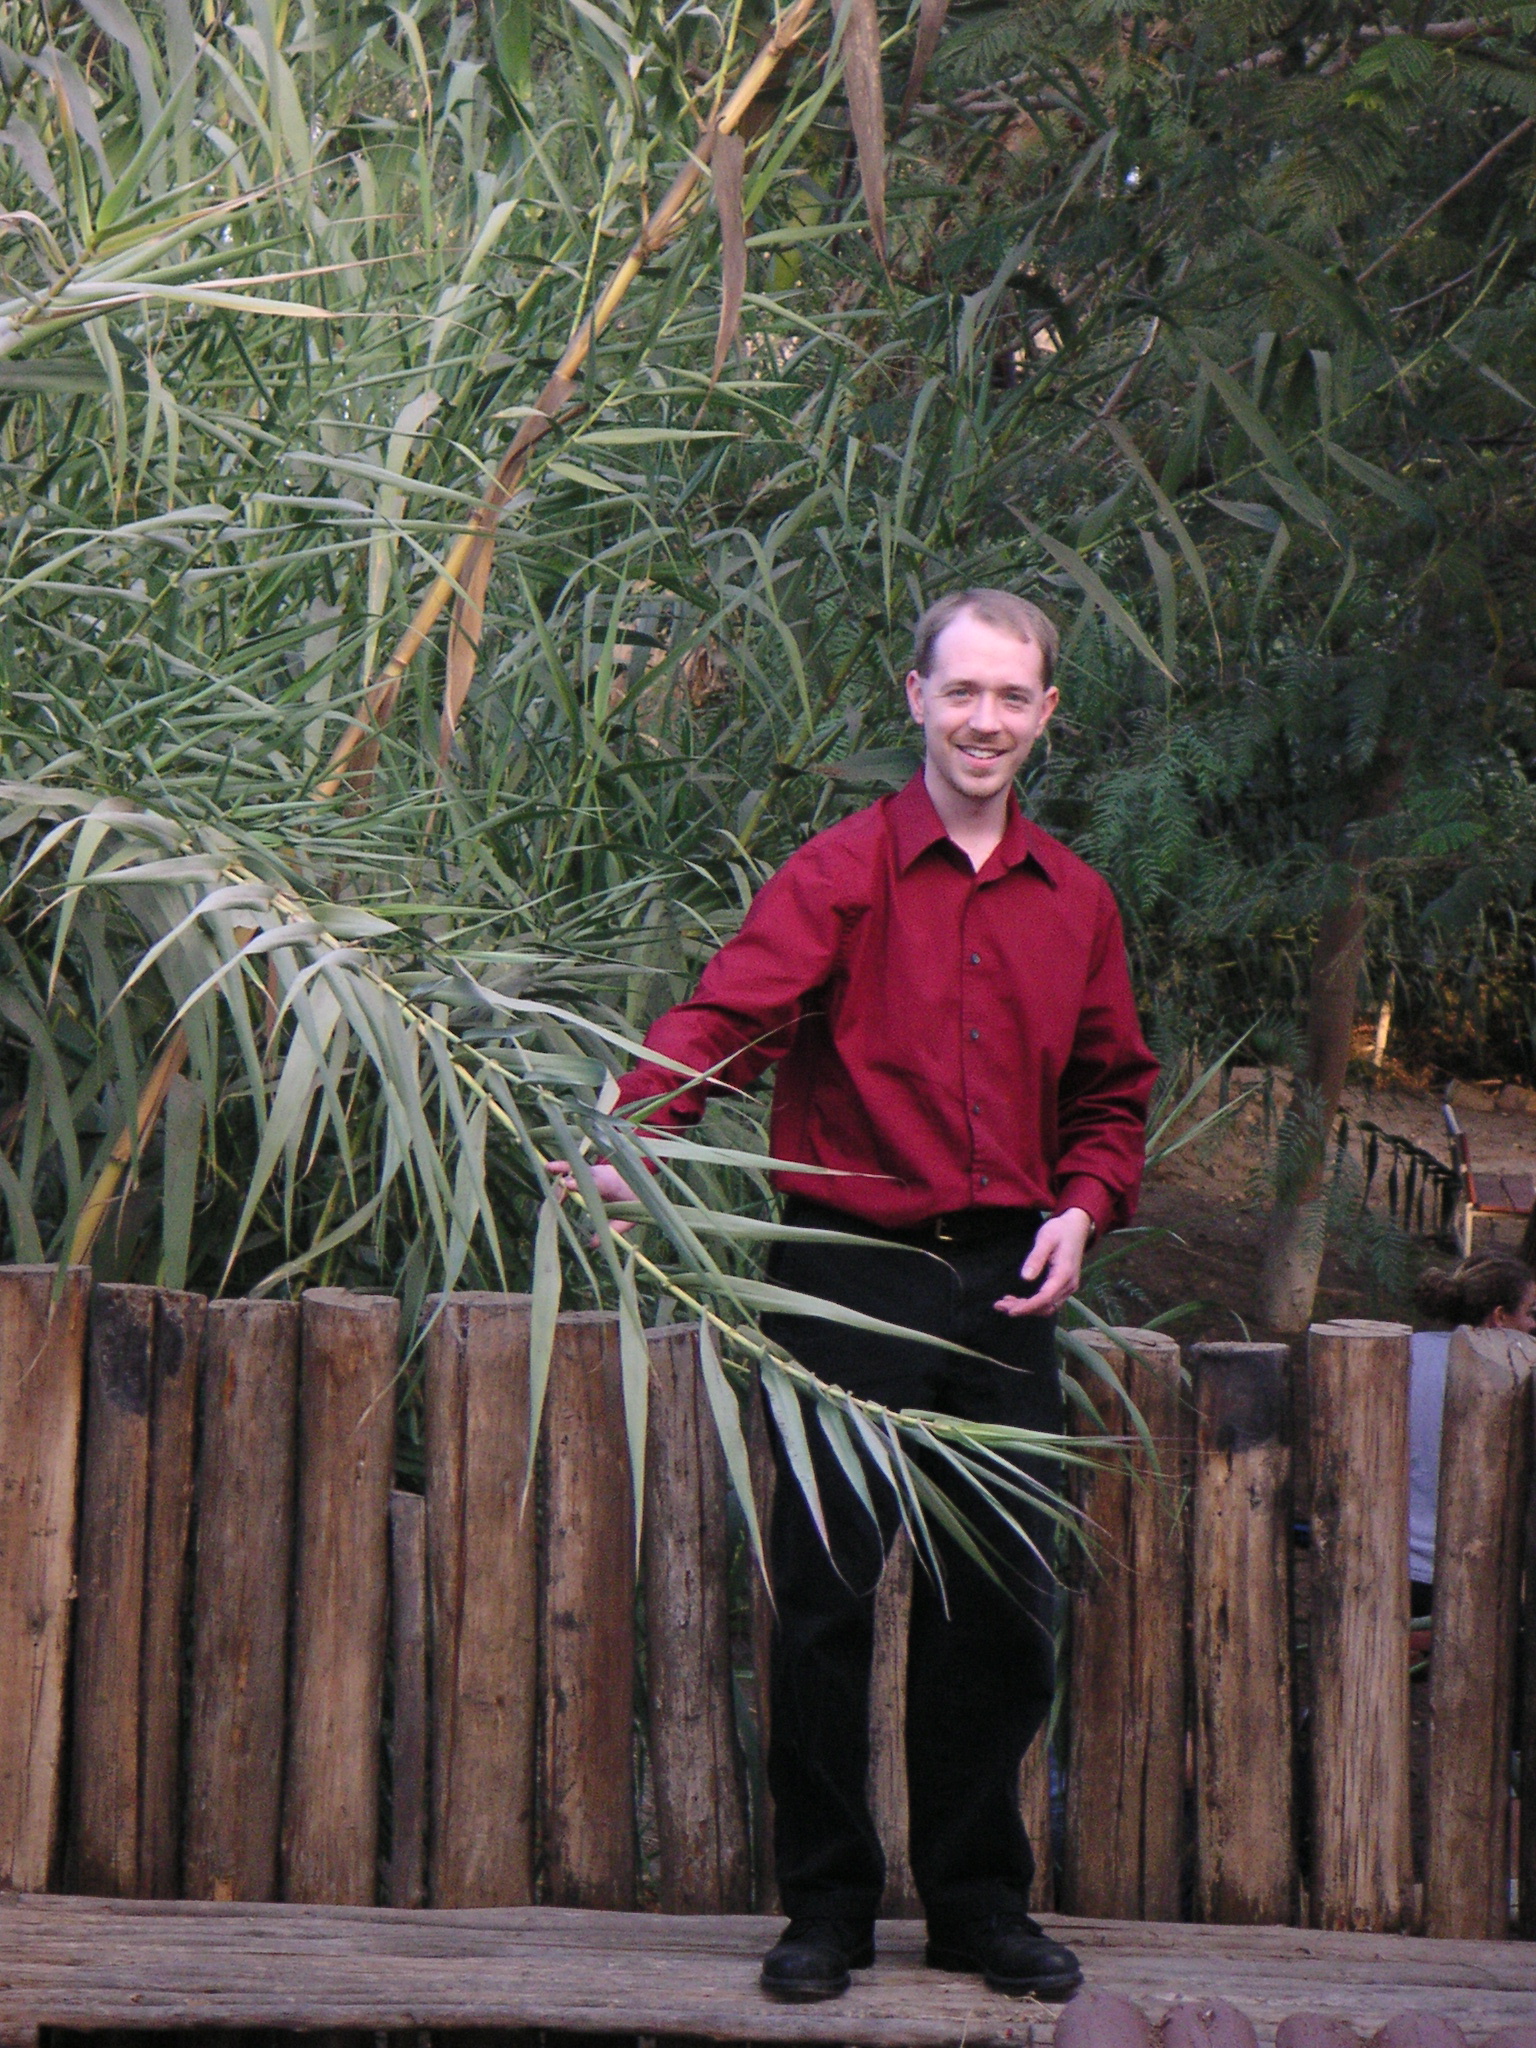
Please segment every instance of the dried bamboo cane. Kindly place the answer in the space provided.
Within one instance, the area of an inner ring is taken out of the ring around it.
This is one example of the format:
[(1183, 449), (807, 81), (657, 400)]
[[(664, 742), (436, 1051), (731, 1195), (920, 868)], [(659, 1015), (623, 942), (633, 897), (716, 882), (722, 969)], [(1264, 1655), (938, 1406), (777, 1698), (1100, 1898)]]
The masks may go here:
[(366, 778), (376, 759), (380, 732), (392, 713), (407, 668), (450, 601), (455, 601), (453, 661), (442, 719), (442, 752), (445, 756), (472, 676), (496, 526), (521, 477), (529, 454), (569, 400), (595, 340), (612, 319), (634, 279), (676, 234), (720, 137), (734, 132), (784, 56), (796, 45), (819, 0), (796, 0), (764, 40), (743, 76), (650, 217), (592, 308), (580, 323), (530, 415), (518, 429), (469, 524), (454, 543), (432, 585), (383, 668), (367, 689), (360, 709), (339, 738), (317, 796), (334, 797), (349, 767), (354, 780)]

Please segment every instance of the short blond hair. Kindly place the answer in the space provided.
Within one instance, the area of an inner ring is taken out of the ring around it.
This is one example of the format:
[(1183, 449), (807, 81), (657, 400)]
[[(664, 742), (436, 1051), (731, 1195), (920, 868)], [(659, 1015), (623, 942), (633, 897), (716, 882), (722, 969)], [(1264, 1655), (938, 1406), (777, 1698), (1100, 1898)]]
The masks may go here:
[(926, 609), (914, 627), (914, 669), (925, 677), (929, 673), (934, 647), (942, 631), (964, 613), (1041, 651), (1045, 686), (1050, 687), (1059, 650), (1059, 633), (1053, 621), (1040, 607), (1008, 591), (991, 588), (972, 588), (947, 594)]

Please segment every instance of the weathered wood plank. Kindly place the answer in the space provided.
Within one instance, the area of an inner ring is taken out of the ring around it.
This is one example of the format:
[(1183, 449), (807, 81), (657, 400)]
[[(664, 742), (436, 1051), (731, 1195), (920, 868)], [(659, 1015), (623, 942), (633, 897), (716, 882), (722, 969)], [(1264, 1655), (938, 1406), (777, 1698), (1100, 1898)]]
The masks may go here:
[(58, 1299), (53, 1298), (57, 1268), (14, 1266), (0, 1269), (0, 1645), (0, 1861), (0, 1887), (43, 1888), (55, 1874), (62, 1814), (62, 1755), (65, 1689), (76, 1553), (77, 1499), (89, 1270), (73, 1267), (63, 1274)]
[(533, 1899), (535, 1740), (537, 1712), (537, 1517), (523, 1502), (529, 1458), (529, 1298), (468, 1291), (428, 1302), (425, 1395), (426, 1505), (432, 1665), (429, 1901), (437, 1907), (517, 1906)]
[(381, 1714), (388, 1592), (388, 1505), (393, 1467), (399, 1303), (393, 1298), (312, 1287), (302, 1298), (290, 1702), (283, 1815), (282, 1876), (284, 1896), (294, 1902), (368, 1904), (376, 1898)]
[(1197, 1902), (1201, 1919), (1261, 1924), (1294, 1919), (1297, 1897), (1293, 1825), (1293, 1730), (1290, 1640), (1291, 1456), (1287, 1443), (1289, 1352), (1284, 1344), (1197, 1344), (1190, 1353), (1197, 1415), (1192, 1535), (1194, 1741), (1196, 1773)]
[(1409, 1829), (1409, 1743), (1407, 1495), (1409, 1330), (1406, 1325), (1348, 1319), (1313, 1325), (1309, 1335), (1312, 1496), (1311, 1735), (1313, 1871), (1311, 1909), (1318, 1926), (1362, 1931), (1400, 1927), (1410, 1906), (1412, 1877)]
[(631, 1476), (626, 1446), (617, 1315), (579, 1311), (559, 1317), (544, 1415), (545, 1519), (540, 1609), (543, 1668), (544, 1876), (552, 1903), (622, 1909), (634, 1904), (636, 1876), (633, 1764), (635, 1540)]
[(200, 1296), (132, 1284), (96, 1287), (90, 1312), (73, 1699), (72, 1789), (69, 1864), (73, 1889), (124, 1896), (174, 1896), (177, 1886), (182, 1621), (188, 1544), (197, 1363), (205, 1304)]
[(391, 1839), (384, 1903), (393, 1908), (417, 1909), (427, 1902), (428, 1730), (429, 1705), (425, 1503), (421, 1495), (395, 1491), (390, 1497), (390, 1667), (393, 1685), (390, 1745)]
[(1531, 1382), (1536, 1343), (1512, 1331), (1462, 1329), (1453, 1333), (1447, 1362), (1435, 1542), (1426, 1932), (1439, 1937), (1504, 1938), (1509, 1927), (1510, 1793), (1514, 1677), (1528, 1477)]
[[(852, 2048), (1008, 2048), (1049, 2041), (1059, 2011), (990, 1994), (975, 1978), (925, 1970), (920, 1924), (882, 1922), (876, 1968), (858, 1973), (849, 1996), (821, 2007), (782, 2007), (763, 2000), (755, 1979), (764, 1936), (761, 1919), (524, 1910), (403, 1914), (368, 1909), (189, 1905), (13, 1896), (0, 1901), (0, 2025), (380, 2027), (552, 2027), (563, 2031), (851, 2044)], [(1342, 2020), (1367, 2038), (1395, 2013), (1438, 2012), (1476, 2041), (1536, 2010), (1536, 1953), (1524, 1945), (1327, 1935), (1292, 1929), (1241, 1929), (1057, 1920), (1046, 1922), (1082, 1955), (1089, 1987), (1129, 1998), (1155, 2021), (1179, 1998), (1231, 2000), (1269, 2043), (1279, 2020), (1299, 2010)]]
[(905, 1742), (907, 1649), (914, 1567), (911, 1543), (904, 1530), (897, 1530), (876, 1595), (870, 1693), (870, 1747), (867, 1785), (869, 1805), (885, 1855), (886, 1875), (882, 1911), (892, 1918), (914, 1918), (923, 1913), (911, 1872)]
[(647, 1631), (646, 1680), (649, 1742), (660, 1849), (659, 1898), (665, 1912), (741, 1912), (751, 1904), (751, 1868), (742, 1762), (734, 1725), (728, 1608), (725, 1463), (699, 1372), (696, 1325), (673, 1325), (647, 1332), (651, 1363), (642, 1565)]
[(193, 1594), (193, 1641), (184, 1889), (191, 1899), (271, 1900), (278, 1887), (289, 1602), (292, 1554), (299, 1317), (297, 1304), (227, 1299), (210, 1303), (204, 1328)]
[[(1077, 1564), (1072, 1623), (1070, 1737), (1063, 1895), (1074, 1912), (1172, 1921), (1178, 1914), (1185, 1744), (1183, 1628), (1186, 1573), (1183, 1496), (1191, 1426), (1176, 1343), (1158, 1332), (1118, 1330), (1119, 1347), (1094, 1336), (1087, 1340), (1106, 1352), (1158, 1449), (1156, 1467), (1137, 1440), (1121, 1460), (1101, 1462), (1073, 1481), (1094, 1538), (1095, 1557)], [(1075, 1373), (1112, 1436), (1127, 1433), (1127, 1421), (1086, 1366)]]

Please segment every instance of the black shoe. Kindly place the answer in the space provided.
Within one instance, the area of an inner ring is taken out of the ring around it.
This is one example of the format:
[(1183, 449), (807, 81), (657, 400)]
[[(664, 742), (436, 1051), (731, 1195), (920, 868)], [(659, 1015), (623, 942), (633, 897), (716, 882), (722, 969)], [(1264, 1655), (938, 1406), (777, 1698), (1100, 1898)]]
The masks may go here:
[(1083, 1980), (1076, 1956), (1065, 1946), (1049, 1938), (1032, 1918), (1012, 1910), (1000, 1911), (970, 1923), (930, 1931), (926, 1955), (928, 1967), (981, 1974), (989, 1988), (1010, 1996), (1030, 1996), (1049, 2001), (1066, 2000)]
[(807, 2002), (837, 1997), (848, 1989), (851, 1969), (871, 1967), (874, 1960), (874, 1938), (869, 1926), (828, 1918), (801, 1916), (793, 1917), (774, 1947), (764, 1958), (760, 1981), (766, 1994), (786, 2002)]

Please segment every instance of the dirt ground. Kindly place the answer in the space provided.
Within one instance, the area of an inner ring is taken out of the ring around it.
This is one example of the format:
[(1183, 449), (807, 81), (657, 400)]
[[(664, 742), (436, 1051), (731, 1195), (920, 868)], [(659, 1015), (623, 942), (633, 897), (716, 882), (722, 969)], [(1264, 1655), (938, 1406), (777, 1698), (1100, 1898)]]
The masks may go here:
[[(1256, 1320), (1257, 1283), (1277, 1120), (1289, 1093), (1289, 1076), (1240, 1069), (1242, 1083), (1262, 1090), (1216, 1132), (1194, 1140), (1149, 1172), (1136, 1223), (1150, 1233), (1115, 1270), (1113, 1282), (1125, 1321), (1143, 1321), (1172, 1310), (1189, 1308), (1171, 1328), (1181, 1340), (1263, 1338), (1274, 1334)], [(1456, 1113), (1469, 1138), (1474, 1172), (1484, 1184), (1500, 1170), (1536, 1174), (1536, 1113), (1492, 1108), (1498, 1083), (1456, 1085)], [(1351, 1086), (1342, 1104), (1352, 1123), (1367, 1121), (1415, 1143), (1449, 1165), (1450, 1150), (1442, 1114), (1443, 1091), (1397, 1075), (1380, 1087)], [(1407, 1287), (1384, 1287), (1357, 1243), (1327, 1252), (1315, 1316), (1372, 1315), (1414, 1320)], [(1409, 1269), (1427, 1257), (1451, 1262), (1456, 1248), (1416, 1235)], [(1369, 1203), (1372, 1216), (1388, 1218), (1385, 1150)], [(1499, 1231), (1500, 1241), (1518, 1242), (1518, 1228)]]

